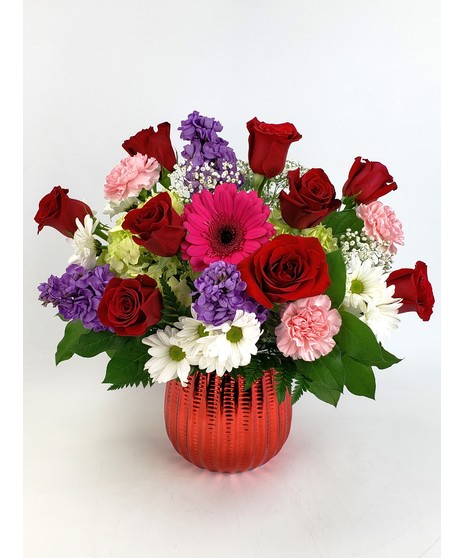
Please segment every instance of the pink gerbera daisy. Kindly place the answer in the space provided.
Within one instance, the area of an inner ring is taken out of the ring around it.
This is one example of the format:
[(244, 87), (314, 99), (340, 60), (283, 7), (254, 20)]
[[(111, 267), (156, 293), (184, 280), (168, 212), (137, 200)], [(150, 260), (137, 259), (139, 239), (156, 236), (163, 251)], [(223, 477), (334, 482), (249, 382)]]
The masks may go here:
[(185, 240), (181, 246), (183, 258), (189, 260), (194, 271), (201, 271), (213, 262), (221, 260), (229, 263), (236, 264), (254, 252), (264, 244), (276, 233), (272, 224), (267, 222), (270, 210), (258, 196), (255, 191), (238, 191), (236, 185), (224, 183), (217, 186), (214, 191), (204, 190), (193, 195), (192, 202), (185, 206), (183, 215), (184, 223), (187, 233)]

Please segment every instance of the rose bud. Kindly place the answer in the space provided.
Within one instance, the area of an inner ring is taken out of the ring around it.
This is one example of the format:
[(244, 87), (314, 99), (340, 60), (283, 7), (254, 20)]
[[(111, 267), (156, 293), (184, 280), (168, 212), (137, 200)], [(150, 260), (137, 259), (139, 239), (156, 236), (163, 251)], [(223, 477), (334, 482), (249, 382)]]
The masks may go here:
[(320, 223), (330, 213), (337, 210), (341, 204), (340, 200), (335, 199), (336, 193), (334, 187), (325, 173), (322, 169), (312, 169), (308, 171), (300, 178), (300, 169), (288, 171), (289, 193), (282, 191), (279, 197), (282, 216), (284, 220), (291, 228), (302, 229), (313, 227)]
[(170, 136), (170, 123), (164, 122), (157, 125), (157, 133), (152, 126), (139, 132), (123, 142), (122, 147), (127, 151), (129, 155), (134, 156), (137, 152), (154, 158), (166, 169), (170, 172), (172, 172), (177, 161), (176, 156), (171, 143)]
[(290, 123), (272, 124), (261, 122), (255, 117), (247, 123), (247, 128), (249, 132), (249, 147), (248, 158), (250, 167), (254, 173), (271, 178), (281, 173), (284, 168), (288, 151), (291, 143), (299, 140), (302, 136), (298, 132), (294, 125)]
[(378, 162), (371, 162), (368, 160), (357, 156), (350, 170), (348, 178), (343, 187), (343, 195), (347, 197), (355, 197), (356, 202), (366, 204), (371, 202), (388, 193), (397, 189), (397, 185), (393, 178), (389, 173), (385, 165)]
[(432, 286), (428, 278), (426, 264), (421, 261), (417, 261), (414, 269), (405, 268), (394, 271), (388, 276), (387, 283), (388, 286), (395, 285), (394, 298), (402, 298), (402, 305), (398, 312), (400, 313), (415, 311), (423, 321), (429, 321), (432, 314), (435, 301)]
[(85, 215), (93, 215), (90, 207), (82, 201), (74, 199), (68, 197), (69, 189), (64, 189), (60, 186), (55, 186), (50, 193), (43, 197), (39, 203), (39, 207), (34, 219), (38, 225), (38, 233), (46, 226), (53, 227), (65, 236), (72, 238), (77, 229), (76, 219), (83, 223)]

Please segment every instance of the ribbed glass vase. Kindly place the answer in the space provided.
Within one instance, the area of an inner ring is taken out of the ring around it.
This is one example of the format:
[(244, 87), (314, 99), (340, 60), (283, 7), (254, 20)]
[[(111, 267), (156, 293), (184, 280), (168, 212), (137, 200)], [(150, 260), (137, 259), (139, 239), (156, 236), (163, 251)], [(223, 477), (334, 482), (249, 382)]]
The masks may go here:
[(255, 468), (266, 463), (280, 451), (290, 433), (292, 409), (289, 393), (282, 403), (278, 403), (275, 387), (275, 370), (269, 370), (247, 390), (244, 390), (244, 380), (241, 376), (236, 380), (227, 373), (220, 377), (213, 373), (208, 374), (199, 372), (189, 377), (188, 385), (184, 389), (176, 379), (166, 384), (164, 411), (167, 434), (174, 447), (185, 459), (199, 467), (212, 471), (226, 473), (241, 472)]

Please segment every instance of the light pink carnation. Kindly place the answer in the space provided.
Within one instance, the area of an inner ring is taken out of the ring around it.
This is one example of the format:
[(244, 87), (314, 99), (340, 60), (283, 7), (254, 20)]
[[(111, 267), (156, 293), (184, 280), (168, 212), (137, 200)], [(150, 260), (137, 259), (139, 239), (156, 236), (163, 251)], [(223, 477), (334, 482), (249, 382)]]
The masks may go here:
[(331, 352), (335, 345), (334, 337), (340, 329), (342, 321), (340, 314), (336, 309), (331, 309), (331, 300), (326, 294), (312, 297), (300, 299), (285, 305), (281, 315), (281, 324), (275, 328), (278, 349), (286, 356), (307, 361), (312, 361)]
[(389, 242), (388, 250), (394, 255), (397, 251), (397, 247), (393, 244), (404, 245), (404, 236), (401, 223), (396, 216), (392, 208), (385, 205), (379, 201), (374, 201), (368, 204), (361, 204), (357, 207), (356, 212), (357, 216), (363, 220), (366, 234), (370, 237), (376, 240)]
[(160, 177), (161, 166), (155, 158), (137, 153), (136, 155), (122, 159), (118, 165), (112, 169), (110, 173), (106, 178), (106, 182), (104, 186), (104, 195), (106, 199), (113, 201), (121, 201), (131, 196), (137, 196), (142, 189), (150, 190)]

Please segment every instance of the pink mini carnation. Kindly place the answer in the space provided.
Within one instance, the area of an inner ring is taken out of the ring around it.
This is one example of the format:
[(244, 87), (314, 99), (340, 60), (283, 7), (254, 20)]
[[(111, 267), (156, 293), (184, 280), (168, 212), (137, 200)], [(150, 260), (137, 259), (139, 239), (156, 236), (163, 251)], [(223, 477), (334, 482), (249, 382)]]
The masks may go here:
[(383, 204), (379, 201), (374, 201), (368, 204), (361, 204), (357, 207), (356, 212), (357, 216), (363, 220), (366, 234), (370, 237), (376, 240), (389, 242), (388, 251), (394, 255), (397, 251), (397, 247), (393, 244), (404, 245), (404, 236), (401, 223), (396, 216), (392, 208)]
[(122, 159), (118, 165), (114, 167), (110, 173), (106, 178), (106, 182), (104, 186), (104, 195), (106, 199), (113, 201), (121, 201), (131, 196), (137, 196), (142, 189), (150, 190), (160, 177), (161, 166), (155, 158), (137, 153), (136, 155)]
[(339, 331), (342, 321), (340, 314), (336, 309), (331, 309), (331, 299), (325, 294), (297, 300), (284, 306), (281, 316), (281, 324), (275, 328), (278, 349), (286, 356), (307, 361), (312, 361), (331, 352), (335, 345), (334, 337)]

